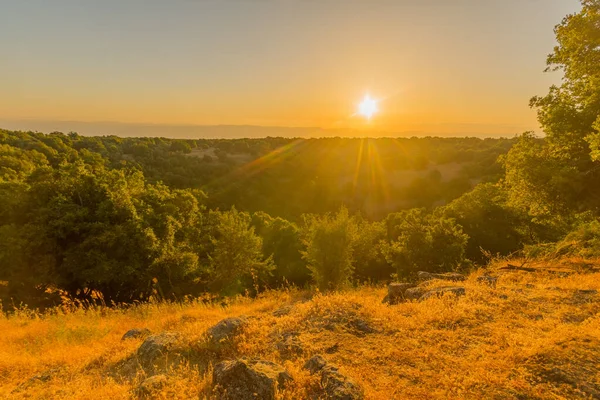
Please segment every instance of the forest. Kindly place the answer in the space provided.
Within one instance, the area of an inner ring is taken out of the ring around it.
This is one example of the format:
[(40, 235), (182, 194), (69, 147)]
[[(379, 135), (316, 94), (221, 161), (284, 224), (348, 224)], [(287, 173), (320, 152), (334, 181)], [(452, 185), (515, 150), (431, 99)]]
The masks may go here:
[(600, 251), (600, 49), (597, 25), (600, 6), (596, 1), (583, 1), (583, 12), (565, 18), (556, 28), (557, 46), (548, 59), (548, 70), (562, 70), (564, 78), (560, 86), (552, 86), (547, 94), (530, 100), (546, 135), (540, 138), (529, 132), (512, 139), (443, 138), (319, 139), (276, 138), (227, 140), (146, 138), (88, 137), (76, 134), (0, 131), (0, 290), (4, 310), (24, 304), (42, 307), (55, 304), (63, 297), (116, 304), (157, 299), (177, 299), (209, 293), (215, 296), (253, 294), (269, 288), (313, 285), (323, 292), (365, 282), (382, 282), (423, 271), (438, 272), (469, 269), (492, 258), (519, 253), (525, 256), (593, 255)]

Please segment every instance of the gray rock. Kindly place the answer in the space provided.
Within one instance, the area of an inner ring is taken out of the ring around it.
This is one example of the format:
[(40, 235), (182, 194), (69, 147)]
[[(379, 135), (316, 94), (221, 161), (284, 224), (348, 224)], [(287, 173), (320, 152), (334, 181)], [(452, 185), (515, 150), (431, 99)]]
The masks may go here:
[(322, 398), (340, 400), (360, 400), (365, 398), (361, 388), (352, 380), (339, 372), (337, 367), (329, 364), (319, 355), (317, 355), (308, 360), (303, 367), (313, 374), (321, 373), (321, 387), (324, 393), (317, 398)]
[(334, 367), (327, 366), (322, 369), (321, 383), (327, 399), (338, 400), (360, 400), (364, 398), (364, 395), (361, 389), (354, 381), (342, 374)]
[(404, 293), (404, 298), (407, 300), (418, 300), (427, 292), (424, 288), (420, 287), (415, 287), (413, 288), (407, 289)]
[(288, 358), (292, 356), (296, 356), (302, 354), (303, 350), (303, 346), (301, 341), (300, 341), (298, 333), (294, 332), (291, 332), (282, 334), (281, 340), (276, 343), (276, 347), (280, 354), (284, 358)]
[(598, 291), (594, 289), (579, 289), (575, 291), (576, 296), (577, 295), (586, 296), (594, 296), (598, 294)]
[(291, 311), (292, 311), (293, 307), (288, 305), (289, 306), (283, 306), (274, 311), (272, 314), (275, 317), (280, 317), (288, 315)]
[(432, 273), (421, 271), (417, 273), (418, 278), (422, 280), (428, 280), (437, 279), (441, 280), (460, 281), (464, 281), (468, 278), (462, 274), (454, 273)]
[(311, 357), (304, 365), (303, 368), (309, 371), (313, 374), (318, 372), (322, 370), (327, 364), (327, 363), (322, 356), (318, 355)]
[(226, 341), (232, 338), (239, 333), (248, 322), (248, 318), (244, 316), (236, 317), (227, 318), (219, 322), (215, 325), (207, 330), (207, 334), (210, 344), (216, 345)]
[(333, 354), (339, 351), (340, 345), (339, 347), (339, 343), (337, 343), (325, 349), (325, 353), (329, 354)]
[(167, 385), (167, 377), (161, 373), (161, 375), (157, 375), (150, 377), (146, 379), (141, 383), (137, 389), (137, 392), (140, 397), (145, 398), (151, 397)]
[(215, 386), (215, 391), (219, 399), (226, 400), (254, 400), (259, 399), (274, 400), (277, 388), (283, 388), (292, 378), (284, 368), (272, 362), (263, 360), (242, 360), (225, 361), (215, 365), (213, 373), (213, 383)]
[(394, 305), (399, 303), (405, 301), (405, 297), (404, 294), (406, 290), (414, 287), (417, 285), (410, 283), (392, 283), (388, 285), (388, 295), (384, 298), (383, 303), (388, 303), (386, 304)]
[(347, 326), (353, 334), (360, 337), (377, 332), (377, 330), (372, 327), (369, 323), (361, 319), (357, 318), (347, 322)]
[(121, 340), (134, 339), (135, 339), (148, 336), (152, 333), (151, 332), (150, 330), (146, 328), (140, 329), (135, 328), (128, 331), (122, 336)]
[(182, 343), (182, 338), (180, 334), (176, 332), (164, 332), (160, 334), (147, 337), (137, 351), (137, 358), (139, 363), (148, 374), (153, 374), (171, 367), (178, 366), (184, 359), (184, 349)]
[(478, 276), (477, 281), (478, 283), (485, 284), (491, 287), (496, 287), (498, 279), (497, 277), (487, 276), (489, 275)]
[(428, 291), (421, 296), (420, 300), (425, 300), (430, 298), (441, 297), (449, 293), (454, 295), (458, 297), (466, 294), (466, 291), (464, 287), (442, 287), (434, 289)]

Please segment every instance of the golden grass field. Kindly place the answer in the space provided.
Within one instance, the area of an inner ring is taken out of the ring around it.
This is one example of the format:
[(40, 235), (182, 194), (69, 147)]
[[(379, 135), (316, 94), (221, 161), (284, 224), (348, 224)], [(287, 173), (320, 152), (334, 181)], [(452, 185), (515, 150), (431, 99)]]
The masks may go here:
[[(320, 354), (363, 388), (366, 399), (551, 399), (600, 398), (600, 294), (578, 290), (600, 290), (600, 273), (581, 261), (561, 262), (564, 274), (544, 272), (549, 265), (541, 265), (539, 272), (497, 272), (492, 265), (488, 272), (500, 276), (496, 289), (477, 283), (476, 279), (484, 270), (474, 272), (464, 284), (468, 293), (459, 299), (448, 297), (392, 306), (381, 304), (387, 289), (383, 287), (364, 287), (339, 293), (319, 294), (293, 290), (268, 292), (255, 299), (239, 298), (226, 305), (207, 305), (202, 302), (144, 304), (128, 308), (83, 310), (67, 307), (40, 315), (23, 310), (14, 315), (0, 315), (0, 399), (136, 399), (136, 389), (145, 376), (135, 365), (135, 354), (143, 339), (121, 340), (122, 335), (131, 328), (149, 328), (152, 332), (177, 331), (183, 334), (192, 354), (189, 364), (169, 372), (168, 385), (153, 397), (167, 399), (212, 398), (212, 365), (222, 359), (245, 356), (262, 358), (283, 365), (295, 380), (279, 396), (285, 399), (308, 399), (318, 382), (301, 368), (311, 355)], [(216, 350), (207, 347), (204, 341), (205, 331), (224, 317), (241, 315), (252, 317), (247, 329), (230, 346)], [(304, 353), (290, 359), (283, 359), (273, 344), (282, 332), (298, 332)], [(356, 321), (362, 321), (375, 330), (372, 334), (356, 332)], [(285, 305), (293, 306), (289, 314), (275, 318), (271, 313)], [(432, 286), (448, 284), (434, 280)]]

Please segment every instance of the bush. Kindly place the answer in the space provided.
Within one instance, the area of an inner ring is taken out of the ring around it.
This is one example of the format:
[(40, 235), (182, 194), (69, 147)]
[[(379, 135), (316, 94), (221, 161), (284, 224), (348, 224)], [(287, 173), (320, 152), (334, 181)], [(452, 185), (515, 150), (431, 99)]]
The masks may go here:
[(461, 227), (453, 219), (426, 214), (423, 210), (415, 209), (399, 213), (390, 214), (386, 220), (388, 227), (388, 235), (390, 239), (384, 249), (387, 261), (395, 267), (398, 275), (403, 276), (409, 275), (419, 270), (434, 272), (441, 272), (451, 270), (457, 267), (465, 261), (464, 254), (469, 235), (464, 234)]
[(334, 290), (339, 289), (351, 282), (354, 269), (354, 261), (353, 257), (354, 247), (358, 234), (356, 222), (349, 214), (347, 208), (341, 208), (336, 215), (327, 214), (323, 216), (305, 216), (304, 238), (303, 243), (306, 249), (301, 253), (307, 263), (312, 276), (320, 290)]

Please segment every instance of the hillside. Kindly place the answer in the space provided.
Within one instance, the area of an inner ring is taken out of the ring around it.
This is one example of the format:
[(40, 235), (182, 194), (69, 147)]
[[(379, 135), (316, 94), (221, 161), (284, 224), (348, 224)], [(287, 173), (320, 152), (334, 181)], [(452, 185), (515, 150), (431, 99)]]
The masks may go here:
[[(424, 399), (449, 398), (472, 399), (549, 399), (600, 398), (600, 375), (597, 362), (600, 356), (600, 263), (573, 260), (533, 264), (534, 272), (505, 270), (506, 262), (473, 273), (463, 282), (450, 283), (465, 288), (465, 296), (449, 295), (391, 305), (381, 303), (388, 290), (383, 287), (362, 287), (341, 292), (322, 294), (291, 290), (266, 292), (254, 299), (241, 297), (228, 303), (212, 304), (199, 300), (177, 303), (140, 304), (127, 308), (96, 307), (87, 311), (73, 304), (40, 315), (24, 310), (0, 319), (0, 398), (13, 399), (75, 398), (120, 399), (143, 397), (162, 398), (219, 398), (213, 386), (213, 368), (219, 361), (246, 358), (270, 361), (281, 366), (291, 378), (278, 396), (287, 399), (304, 399), (320, 396), (333, 383), (324, 379), (325, 372), (311, 374), (302, 367), (312, 356), (321, 355), (327, 363), (338, 367), (332, 374), (342, 378), (346, 389), (354, 383), (367, 399)], [(245, 316), (246, 321), (233, 337), (217, 344), (207, 331), (222, 319)], [(174, 338), (172, 343), (150, 357), (158, 366), (154, 367), (148, 358), (149, 341), (155, 344)], [(153, 337), (143, 332), (138, 337), (122, 340), (122, 336), (132, 328), (149, 329)], [(419, 284), (429, 289), (448, 286), (448, 282), (436, 279)], [(485, 273), (499, 278), (495, 286), (477, 279)], [(145, 379), (156, 374), (163, 375), (142, 385)], [(171, 367), (163, 370), (164, 356), (169, 360)]]

